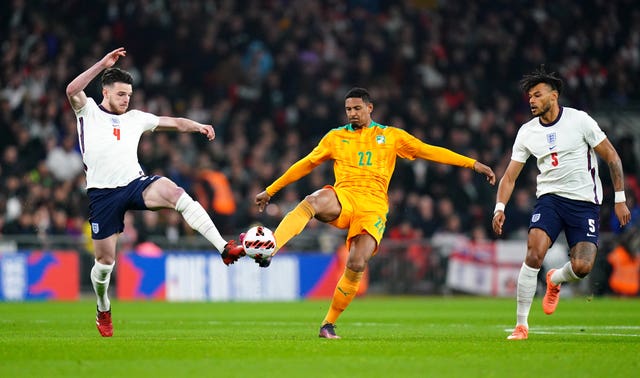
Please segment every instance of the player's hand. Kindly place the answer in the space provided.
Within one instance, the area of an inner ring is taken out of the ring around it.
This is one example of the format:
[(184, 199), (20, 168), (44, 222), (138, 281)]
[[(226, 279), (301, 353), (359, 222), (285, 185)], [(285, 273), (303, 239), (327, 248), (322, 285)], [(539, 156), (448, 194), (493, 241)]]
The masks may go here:
[(473, 169), (474, 171), (485, 175), (488, 182), (492, 185), (494, 185), (496, 181), (496, 177), (495, 174), (491, 168), (486, 165), (476, 161), (474, 164)]
[(256, 262), (260, 267), (265, 268), (269, 266), (271, 262), (272, 256), (261, 257), (263, 256), (259, 254), (254, 257), (255, 262)]
[(492, 222), (492, 226), (494, 231), (497, 235), (502, 235), (502, 228), (506, 217), (503, 211), (496, 211), (494, 215)]
[(631, 219), (631, 215), (629, 210), (625, 202), (621, 202), (619, 203), (615, 203), (614, 210), (614, 211), (619, 222), (621, 227), (622, 227), (629, 223)]
[(255, 198), (255, 202), (258, 208), (259, 212), (262, 212), (266, 206), (267, 205), (268, 205), (271, 198), (272, 197), (268, 195), (266, 191), (264, 191), (258, 194), (257, 194)]
[(101, 61), (103, 67), (107, 68), (111, 67), (118, 61), (120, 57), (122, 57), (126, 56), (126, 51), (123, 46), (112, 51), (104, 56)]
[(215, 132), (212, 125), (201, 125), (201, 126), (198, 130), (201, 134), (205, 135), (209, 141), (213, 141), (215, 138)]

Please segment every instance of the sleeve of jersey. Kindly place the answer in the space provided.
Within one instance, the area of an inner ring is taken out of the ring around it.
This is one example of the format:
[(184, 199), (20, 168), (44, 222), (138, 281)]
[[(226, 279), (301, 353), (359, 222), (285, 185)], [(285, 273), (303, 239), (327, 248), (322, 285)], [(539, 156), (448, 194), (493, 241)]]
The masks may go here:
[(316, 146), (312, 152), (292, 165), (286, 172), (265, 189), (269, 196), (273, 196), (283, 188), (291, 183), (292, 183), (307, 175), (316, 167), (324, 161), (330, 156), (325, 139), (323, 139), (318, 146)]
[(591, 117), (587, 113), (583, 112), (584, 116), (584, 121), (583, 125), (585, 126), (585, 138), (588, 144), (592, 147), (594, 147), (601, 143), (606, 137), (606, 135), (599, 126), (597, 122)]
[(462, 155), (445, 148), (427, 144), (407, 133), (403, 131), (401, 135), (399, 148), (398, 151), (400, 157), (412, 159), (418, 158), (444, 164), (452, 165), (469, 168), (472, 168), (476, 160)]
[(94, 100), (90, 97), (88, 97), (86, 102), (85, 105), (81, 108), (73, 111), (79, 116), (85, 116), (89, 113), (89, 109), (92, 107), (97, 107), (97, 105)]
[(512, 154), (511, 159), (518, 162), (525, 163), (530, 155), (527, 149), (522, 142), (525, 138), (523, 129), (521, 128), (517, 135), (512, 148)]
[(137, 112), (136, 116), (138, 117), (143, 128), (143, 131), (155, 131), (155, 130), (159, 124), (159, 117), (151, 113), (144, 112), (140, 111), (135, 111)]

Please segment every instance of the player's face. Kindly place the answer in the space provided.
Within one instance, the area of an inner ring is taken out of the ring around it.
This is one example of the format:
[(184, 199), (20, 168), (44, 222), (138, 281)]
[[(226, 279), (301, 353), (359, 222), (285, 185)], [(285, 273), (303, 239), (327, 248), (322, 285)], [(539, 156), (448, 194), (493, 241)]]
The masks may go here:
[(548, 84), (544, 83), (540, 83), (530, 89), (528, 93), (529, 99), (530, 108), (533, 116), (543, 117), (552, 107), (554, 105), (557, 98), (557, 92), (552, 89)]
[(127, 111), (132, 93), (132, 88), (131, 84), (117, 82), (103, 88), (103, 94), (109, 105), (109, 110), (117, 114), (122, 114)]
[(371, 113), (373, 109), (373, 104), (369, 103), (365, 103), (361, 98), (347, 98), (345, 101), (345, 109), (347, 118), (354, 128), (360, 128), (368, 126), (371, 122)]

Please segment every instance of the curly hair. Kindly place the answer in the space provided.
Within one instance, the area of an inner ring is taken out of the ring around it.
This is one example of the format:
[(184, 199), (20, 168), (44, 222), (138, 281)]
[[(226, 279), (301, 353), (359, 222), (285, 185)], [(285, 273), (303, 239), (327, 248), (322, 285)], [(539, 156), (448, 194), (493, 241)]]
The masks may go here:
[(550, 86), (554, 90), (561, 94), (563, 87), (563, 82), (558, 75), (554, 72), (547, 73), (543, 64), (539, 68), (528, 74), (523, 75), (523, 76), (519, 83), (521, 89), (526, 93), (528, 93), (530, 89), (539, 84), (544, 83)]

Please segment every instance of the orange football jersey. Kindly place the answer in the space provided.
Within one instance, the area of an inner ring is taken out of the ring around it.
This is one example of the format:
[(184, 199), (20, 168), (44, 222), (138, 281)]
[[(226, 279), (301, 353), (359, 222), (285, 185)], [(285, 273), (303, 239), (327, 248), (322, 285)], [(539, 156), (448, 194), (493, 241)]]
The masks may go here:
[(333, 129), (326, 134), (312, 152), (293, 165), (278, 179), (265, 190), (271, 197), (282, 188), (306, 175), (314, 168), (326, 160), (334, 160), (335, 187), (348, 191), (363, 198), (367, 205), (378, 205), (387, 206), (387, 191), (395, 166), (397, 157), (411, 159), (420, 158), (437, 162), (472, 168), (475, 160), (455, 153), (447, 149), (426, 144), (402, 129), (383, 125), (373, 122), (367, 127), (355, 131), (349, 124)]

